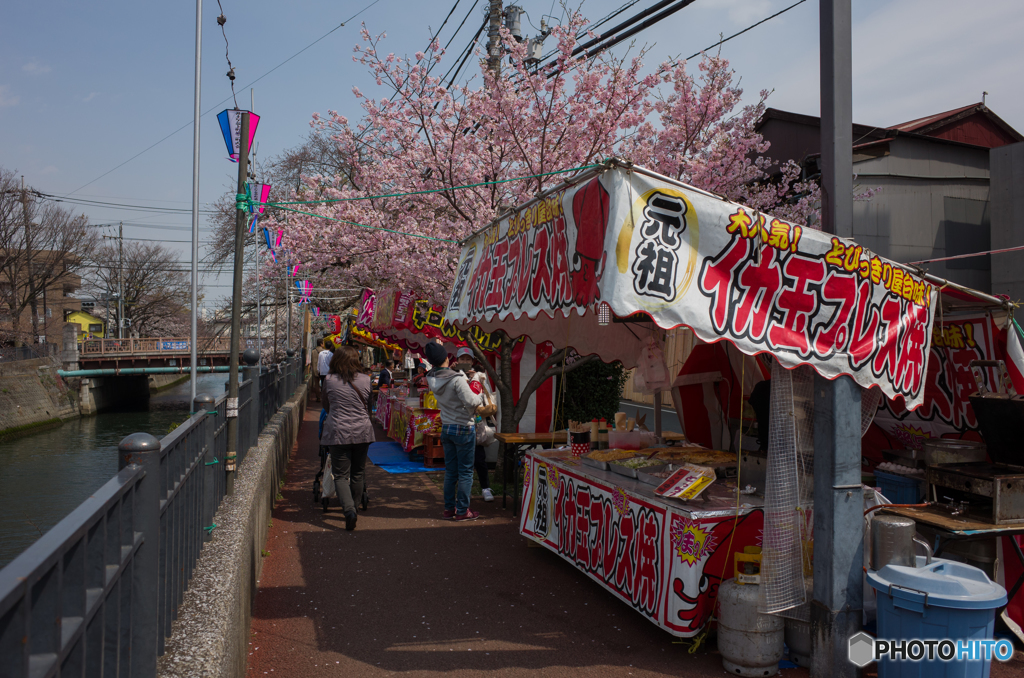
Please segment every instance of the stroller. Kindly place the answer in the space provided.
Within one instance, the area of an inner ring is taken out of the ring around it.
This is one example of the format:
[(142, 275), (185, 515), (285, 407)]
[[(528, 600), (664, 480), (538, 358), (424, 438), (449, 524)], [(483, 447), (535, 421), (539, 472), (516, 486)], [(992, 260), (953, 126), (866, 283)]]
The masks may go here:
[[(319, 445), (319, 470), (314, 480), (313, 487), (313, 504), (321, 503), (324, 514), (328, 511), (330, 498), (337, 495), (333, 488), (333, 476), (331, 480), (331, 491), (324, 497), (324, 487), (325, 473), (329, 472), (330, 468), (329, 462), (330, 456), (327, 445)], [(364, 476), (364, 488), (359, 504), (359, 509), (365, 512), (369, 505), (368, 485)], [(323, 428), (327, 412), (323, 408), (319, 420), (318, 439), (322, 438)]]

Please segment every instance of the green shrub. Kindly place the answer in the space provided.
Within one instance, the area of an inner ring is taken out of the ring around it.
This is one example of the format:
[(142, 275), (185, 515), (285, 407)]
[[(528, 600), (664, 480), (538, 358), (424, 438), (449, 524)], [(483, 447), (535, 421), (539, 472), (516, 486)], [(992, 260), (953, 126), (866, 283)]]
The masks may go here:
[(561, 383), (556, 390), (556, 429), (565, 429), (569, 420), (584, 422), (602, 418), (613, 422), (615, 412), (619, 410), (619, 403), (628, 373), (619, 362), (609, 363), (595, 361), (584, 365), (570, 372), (559, 379), (565, 383), (564, 401), (561, 392)]

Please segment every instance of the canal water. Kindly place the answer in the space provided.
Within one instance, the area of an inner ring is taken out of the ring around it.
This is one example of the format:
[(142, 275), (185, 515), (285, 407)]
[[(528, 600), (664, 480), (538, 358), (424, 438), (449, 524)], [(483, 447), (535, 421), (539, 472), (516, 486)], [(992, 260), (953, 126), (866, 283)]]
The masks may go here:
[[(172, 424), (180, 424), (189, 417), (190, 385), (187, 381), (160, 393), (152, 395), (147, 409), (103, 413), (68, 421), (59, 426), (0, 443), (0, 568), (6, 565), (117, 473), (117, 446), (124, 437), (134, 432), (148, 432), (159, 438), (167, 434)], [(197, 392), (219, 396), (225, 390), (226, 374), (208, 374), (198, 376)]]

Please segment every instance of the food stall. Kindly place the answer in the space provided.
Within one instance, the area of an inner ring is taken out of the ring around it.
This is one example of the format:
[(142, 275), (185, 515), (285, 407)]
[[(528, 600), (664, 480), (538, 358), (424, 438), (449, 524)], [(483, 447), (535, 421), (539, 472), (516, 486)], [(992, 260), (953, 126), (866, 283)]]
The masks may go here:
[[(783, 372), (805, 367), (830, 380), (847, 375), (865, 392), (876, 391), (911, 411), (921, 405), (938, 288), (936, 282), (850, 241), (804, 228), (613, 158), (541, 194), (465, 240), (445, 316), (457, 328), (475, 327), (563, 347), (651, 372), (665, 330), (686, 325), (703, 344), (727, 342), (741, 355), (769, 354)], [(650, 484), (590, 465), (564, 451), (539, 451), (526, 453), (520, 533), (554, 551), (666, 631), (686, 638), (700, 633), (711, 616), (719, 582), (733, 576), (736, 553), (749, 547), (777, 545), (782, 536), (792, 542), (795, 532), (766, 523), (765, 499), (744, 493), (743, 481), (721, 474), (694, 499), (661, 496)], [(674, 398), (680, 421), (686, 421), (682, 398)]]

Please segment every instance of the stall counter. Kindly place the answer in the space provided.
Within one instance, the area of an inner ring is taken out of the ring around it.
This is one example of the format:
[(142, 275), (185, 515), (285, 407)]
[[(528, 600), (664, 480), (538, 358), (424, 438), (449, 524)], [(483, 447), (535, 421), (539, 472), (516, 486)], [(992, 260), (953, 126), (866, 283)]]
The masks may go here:
[(564, 451), (527, 451), (524, 462), (523, 496), (520, 517), (520, 533), (561, 556), (650, 621), (677, 637), (692, 637), (701, 632), (711, 618), (720, 582), (733, 576), (732, 553), (742, 552), (745, 546), (760, 546), (763, 523), (762, 499), (745, 496), (737, 517), (734, 490), (717, 481), (695, 501), (687, 502), (656, 496), (653, 486), (617, 474), (585, 466)]

